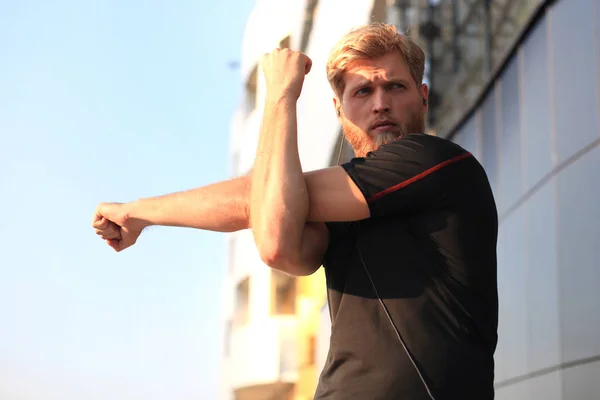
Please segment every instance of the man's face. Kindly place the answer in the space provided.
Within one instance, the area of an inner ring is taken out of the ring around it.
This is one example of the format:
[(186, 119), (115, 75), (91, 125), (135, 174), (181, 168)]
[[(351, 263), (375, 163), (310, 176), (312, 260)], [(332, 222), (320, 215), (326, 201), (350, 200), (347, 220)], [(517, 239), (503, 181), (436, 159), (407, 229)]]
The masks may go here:
[(364, 157), (368, 152), (376, 150), (380, 145), (388, 141), (410, 133), (424, 132), (424, 115), (427, 110), (427, 106), (424, 102), (428, 95), (428, 89), (426, 85), (417, 85), (410, 73), (408, 66), (403, 58), (399, 53), (393, 52), (376, 59), (368, 59), (358, 60), (351, 63), (344, 77), (345, 81), (345, 88), (340, 99), (334, 97), (334, 104), (337, 110), (341, 110), (340, 118), (345, 136), (350, 143), (358, 157)]

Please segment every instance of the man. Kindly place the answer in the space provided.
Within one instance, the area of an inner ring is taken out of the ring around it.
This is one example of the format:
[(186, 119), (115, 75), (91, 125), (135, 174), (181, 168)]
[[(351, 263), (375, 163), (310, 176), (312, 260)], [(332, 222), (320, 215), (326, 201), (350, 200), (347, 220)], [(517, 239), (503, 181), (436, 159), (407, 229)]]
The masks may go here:
[(251, 229), (262, 260), (269, 266), (294, 275), (310, 275), (323, 264), (326, 274), (332, 322), (330, 351), (314, 398), (319, 400), (466, 399), (492, 399), (498, 311), (496, 269), (497, 211), (486, 174), (472, 155), (454, 143), (423, 133), (428, 89), (422, 82), (425, 56), (420, 48), (388, 24), (371, 24), (347, 34), (334, 49), (327, 64), (328, 78), (334, 92), (334, 108), (357, 157), (343, 165), (305, 173), (301, 170), (297, 145), (296, 103), (312, 61), (305, 55), (285, 49), (266, 54), (262, 62), (267, 88), (265, 114), (252, 175), (184, 192), (122, 204), (100, 204), (92, 222), (98, 233), (118, 252), (135, 243), (142, 230), (149, 225), (185, 226), (216, 231)]

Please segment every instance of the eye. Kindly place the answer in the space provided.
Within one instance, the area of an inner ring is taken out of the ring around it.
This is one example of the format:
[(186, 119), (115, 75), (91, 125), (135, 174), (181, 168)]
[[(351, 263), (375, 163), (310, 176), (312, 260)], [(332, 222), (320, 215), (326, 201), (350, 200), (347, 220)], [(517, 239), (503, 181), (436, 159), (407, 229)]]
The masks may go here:
[(392, 83), (390, 86), (391, 89), (404, 89), (407, 87), (404, 84), (400, 83)]
[(362, 95), (367, 94), (369, 93), (371, 89), (368, 87), (364, 87), (359, 89), (355, 92), (355, 95)]

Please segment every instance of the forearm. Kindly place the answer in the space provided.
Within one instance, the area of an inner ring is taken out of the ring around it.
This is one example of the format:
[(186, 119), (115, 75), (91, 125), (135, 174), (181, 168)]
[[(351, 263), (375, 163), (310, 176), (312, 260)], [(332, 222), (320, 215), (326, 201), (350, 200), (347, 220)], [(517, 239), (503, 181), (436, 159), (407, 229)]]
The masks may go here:
[(186, 191), (174, 193), (156, 197), (140, 199), (130, 204), (130, 218), (138, 219), (148, 226), (155, 225), (184, 227), (223, 232), (231, 232), (249, 228), (249, 213), (248, 209), (250, 195), (251, 181), (250, 176), (246, 176)]
[(268, 98), (253, 172), (250, 213), (254, 237), (259, 251), (264, 261), (273, 266), (283, 263), (300, 264), (302, 237), (308, 212), (309, 202), (308, 194), (300, 163), (297, 145), (296, 99)]

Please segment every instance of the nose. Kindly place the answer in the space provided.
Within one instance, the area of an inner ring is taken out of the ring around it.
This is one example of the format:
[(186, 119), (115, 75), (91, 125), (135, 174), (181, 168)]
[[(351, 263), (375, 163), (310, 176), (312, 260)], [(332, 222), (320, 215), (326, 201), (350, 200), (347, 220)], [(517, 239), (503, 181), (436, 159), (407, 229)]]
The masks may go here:
[(373, 107), (373, 114), (388, 113), (390, 110), (390, 104), (391, 100), (389, 94), (383, 88), (379, 88), (374, 94), (373, 99), (374, 100)]

